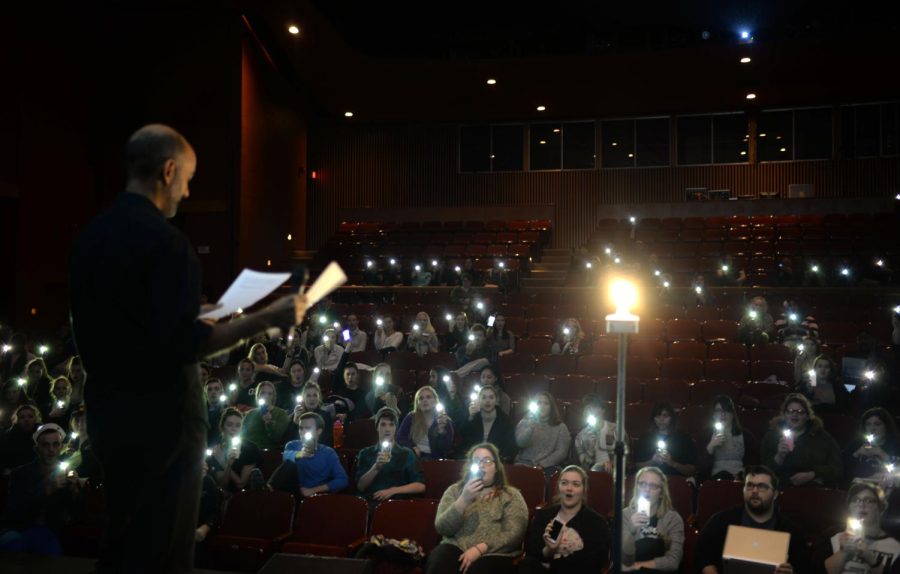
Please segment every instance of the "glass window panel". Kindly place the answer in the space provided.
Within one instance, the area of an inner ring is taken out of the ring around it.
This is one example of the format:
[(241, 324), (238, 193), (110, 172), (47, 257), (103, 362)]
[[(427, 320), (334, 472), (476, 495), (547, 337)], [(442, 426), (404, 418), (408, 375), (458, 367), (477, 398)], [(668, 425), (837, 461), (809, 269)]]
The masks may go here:
[(563, 124), (562, 138), (563, 142), (563, 169), (593, 169), (595, 165), (595, 122), (579, 122)]
[(494, 125), (492, 129), (492, 171), (522, 171), (524, 167), (524, 125)]
[(531, 124), (530, 129), (530, 170), (557, 170), (561, 168), (561, 124)]
[(708, 164), (712, 162), (711, 116), (694, 116), (692, 117), (681, 117), (677, 119), (677, 133), (678, 163), (683, 165), (698, 164)]
[(793, 117), (791, 111), (772, 111), (760, 113), (757, 129), (757, 154), (759, 161), (778, 161), (791, 160), (793, 156)]
[(655, 118), (636, 121), (636, 163), (637, 167), (668, 166), (670, 163), (669, 138), (669, 118)]
[(604, 168), (634, 167), (635, 163), (634, 154), (634, 134), (635, 120), (613, 120), (602, 122), (602, 164)]
[(832, 110), (828, 108), (819, 108), (815, 109), (803, 109), (794, 111), (795, 150), (794, 159), (830, 159), (832, 155)]
[(460, 130), (460, 137), (459, 141), (460, 149), (460, 172), (485, 172), (490, 171), (490, 146), (490, 126), (462, 126)]
[(739, 163), (748, 161), (747, 153), (749, 140), (747, 131), (748, 127), (746, 117), (742, 114), (730, 114), (712, 116), (713, 128), (713, 163)]

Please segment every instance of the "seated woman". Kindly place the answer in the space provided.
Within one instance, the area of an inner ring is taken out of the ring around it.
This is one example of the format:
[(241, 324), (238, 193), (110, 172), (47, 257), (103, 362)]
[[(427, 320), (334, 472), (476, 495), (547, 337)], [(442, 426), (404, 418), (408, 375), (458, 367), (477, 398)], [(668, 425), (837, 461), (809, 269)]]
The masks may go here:
[(268, 351), (263, 343), (259, 342), (252, 345), (247, 357), (253, 364), (255, 381), (260, 382), (265, 380), (276, 381), (286, 377), (287, 373), (281, 368), (269, 363), (269, 358)]
[(768, 311), (768, 304), (764, 297), (760, 296), (756, 296), (751, 301), (747, 311), (740, 321), (738, 327), (737, 341), (746, 345), (758, 345), (763, 346), (774, 340), (775, 335), (774, 320)]
[(848, 410), (849, 394), (844, 386), (834, 362), (823, 354), (813, 360), (813, 368), (804, 372), (797, 389), (811, 401), (814, 408), (821, 412), (836, 412), (843, 413)]
[(422, 386), (415, 394), (413, 410), (403, 420), (397, 432), (397, 443), (412, 450), (421, 459), (438, 459), (449, 458), (451, 454), (454, 440), (454, 427), (445, 410), (437, 411), (438, 399), (436, 390), (429, 386)]
[[(576, 355), (582, 353), (582, 347), (585, 343), (586, 335), (582, 329), (579, 321), (575, 318), (569, 318), (563, 324), (552, 346), (551, 350), (552, 354), (569, 354)], [(586, 348), (584, 352), (590, 352)]]
[(51, 382), (50, 387), (50, 393), (46, 403), (43, 406), (42, 413), (45, 422), (51, 422), (57, 424), (62, 428), (66, 428), (68, 424), (69, 418), (75, 407), (71, 402), (72, 386), (66, 377), (58, 377)]
[[(255, 389), (254, 364), (250, 359), (244, 358), (239, 361), (237, 368), (238, 377), (237, 382), (237, 388), (233, 397), (232, 405), (244, 412), (254, 407), (256, 403), (254, 395)], [(231, 393), (229, 388), (229, 395)]]
[(66, 446), (62, 456), (69, 462), (70, 468), (74, 469), (79, 477), (86, 478), (92, 485), (99, 485), (102, 481), (102, 468), (99, 460), (96, 455), (87, 432), (85, 407), (81, 405), (72, 413), (69, 423), (70, 432), (67, 438)]
[(42, 422), (40, 411), (33, 404), (24, 404), (16, 408), (11, 418), (11, 426), (0, 435), (0, 475), (6, 474), (13, 469), (30, 462), (35, 458), (34, 441), (32, 435)]
[(459, 433), (461, 437), (461, 448), (465, 450), (480, 443), (487, 442), (496, 445), (503, 462), (511, 461), (515, 456), (517, 450), (515, 436), (515, 429), (510, 420), (502, 411), (497, 408), (497, 392), (495, 388), (490, 386), (483, 386), (478, 393), (470, 403), (468, 419), (460, 426)]
[(809, 400), (801, 394), (794, 393), (788, 395), (782, 403), (781, 414), (771, 421), (769, 430), (761, 442), (761, 463), (774, 471), (783, 485), (835, 486), (842, 477), (842, 465), (840, 449), (833, 438), (824, 429), (822, 421), (817, 417)]
[(814, 368), (815, 360), (821, 353), (820, 343), (817, 339), (810, 337), (806, 337), (795, 347), (794, 366), (794, 380), (796, 385), (799, 386), (808, 372)]
[(381, 319), (381, 324), (376, 326), (374, 337), (374, 348), (384, 354), (385, 353), (396, 351), (400, 349), (403, 342), (404, 336), (402, 332), (395, 330), (393, 317), (386, 316)]
[(19, 380), (15, 378), (9, 378), (0, 388), (0, 432), (6, 429), (10, 426), (10, 421), (13, 414), (19, 406), (31, 404), (25, 385), (19, 385)]
[[(562, 470), (557, 483), (556, 503), (536, 511), (527, 533), (525, 545), (526, 557), (519, 567), (519, 573), (534, 574), (547, 571), (552, 572), (580, 574), (593, 574), (605, 571), (609, 562), (610, 532), (605, 518), (587, 506), (588, 475), (581, 467), (572, 465)], [(559, 523), (563, 526), (556, 534), (553, 523)]]
[(360, 380), (359, 369), (356, 363), (348, 362), (344, 367), (340, 384), (335, 385), (334, 392), (339, 395), (348, 399), (353, 403), (347, 416), (349, 420), (358, 420), (370, 418), (373, 414), (367, 405), (367, 390), (360, 385)]
[(49, 403), (50, 399), (50, 393), (51, 379), (47, 367), (43, 358), (37, 357), (28, 362), (25, 369), (26, 388), (29, 396), (35, 403), (41, 407)]
[(372, 374), (372, 389), (366, 394), (365, 401), (365, 405), (370, 413), (375, 413), (385, 406), (392, 408), (397, 412), (402, 415), (399, 401), (402, 393), (401, 389), (392, 383), (392, 368), (386, 363), (380, 363), (374, 367)]
[(243, 424), (245, 438), (260, 448), (281, 450), (283, 446), (291, 437), (287, 436), (288, 429), (291, 421), (290, 416), (287, 411), (276, 406), (275, 384), (270, 381), (263, 381), (256, 386), (257, 407), (246, 413)]
[(651, 424), (649, 429), (640, 439), (635, 450), (635, 465), (639, 468), (650, 466), (658, 467), (664, 474), (688, 477), (694, 476), (696, 469), (696, 449), (693, 439), (677, 426), (676, 412), (670, 404), (662, 402), (654, 405), (651, 414)]
[(313, 353), (315, 364), (321, 371), (327, 371), (332, 372), (337, 369), (344, 353), (344, 349), (341, 345), (337, 344), (337, 330), (330, 328), (325, 330), (321, 340), (321, 344), (315, 347)]
[(706, 447), (706, 451), (711, 460), (710, 478), (716, 480), (720, 479), (729, 480), (739, 480), (743, 475), (745, 453), (752, 439), (748, 433), (742, 429), (734, 404), (731, 398), (725, 395), (720, 395), (714, 398), (711, 421), (710, 438)]
[(460, 312), (455, 315), (450, 323), (449, 331), (445, 338), (445, 347), (446, 351), (455, 354), (460, 347), (464, 347), (468, 341), (469, 329), (468, 317), (465, 312)]
[(439, 504), (435, 520), (435, 528), (442, 537), (441, 543), (429, 554), (425, 574), (457, 574), (462, 571), (471, 574), (511, 573), (515, 571), (514, 560), (519, 554), (528, 523), (528, 508), (520, 492), (508, 484), (497, 447), (490, 443), (480, 443), (469, 450), (462, 478), (445, 491)]
[(83, 400), (84, 387), (86, 380), (86, 375), (79, 355), (71, 356), (66, 365), (66, 378), (70, 381), (72, 388), (71, 403), (74, 405), (80, 405)]
[(421, 357), (429, 353), (436, 353), (439, 349), (439, 341), (429, 316), (426, 312), (419, 312), (408, 336), (407, 341), (407, 348)]
[(512, 407), (512, 401), (508, 394), (505, 392), (499, 372), (495, 367), (489, 365), (482, 369), (479, 376), (481, 386), (493, 386), (497, 393), (498, 403), (498, 407), (504, 414), (509, 415)]
[(221, 441), (212, 448), (212, 452), (206, 459), (209, 469), (220, 488), (229, 492), (236, 492), (245, 488), (249, 485), (252, 472), (260, 467), (262, 463), (261, 453), (253, 442), (241, 438), (244, 415), (237, 408), (229, 407), (223, 413), (219, 424), (221, 433)]
[(896, 464), (900, 455), (900, 441), (894, 420), (888, 411), (883, 408), (876, 407), (865, 411), (860, 420), (860, 436), (845, 447), (843, 459), (844, 463), (845, 477), (850, 480), (861, 478), (879, 479), (883, 476), (886, 464), (892, 463)]
[[(606, 418), (606, 403), (600, 395), (592, 393), (585, 396), (582, 401), (583, 409), (583, 420), (585, 425), (576, 437), (574, 442), (575, 452), (581, 466), (593, 471), (612, 473), (615, 461), (616, 423)], [(629, 441), (625, 440), (625, 454), (627, 458)]]
[(304, 413), (310, 412), (318, 414), (322, 418), (324, 425), (319, 439), (320, 443), (333, 448), (333, 435), (334, 421), (337, 413), (334, 404), (323, 405), (321, 387), (316, 383), (311, 381), (306, 383), (299, 397), (302, 399), (299, 403), (295, 401), (290, 428), (285, 433), (291, 440), (297, 435), (300, 419)]
[(458, 368), (457, 370), (461, 376), (465, 376), (470, 372), (479, 370), (490, 364), (496, 364), (497, 360), (497, 356), (486, 342), (486, 331), (483, 325), (479, 324), (474, 324), (470, 330), (468, 341), (463, 345), (458, 347), (455, 354)]
[(468, 405), (465, 400), (460, 389), (460, 381), (459, 376), (443, 367), (437, 367), (430, 369), (429, 374), (428, 385), (437, 390), (439, 400), (443, 405), (446, 412), (457, 429), (468, 417)]
[[(886, 510), (887, 504), (885, 494), (879, 486), (864, 481), (852, 485), (848, 492), (848, 528), (833, 535), (828, 542), (820, 545), (819, 556), (828, 556), (824, 560), (824, 567), (827, 574), (878, 574), (891, 572), (900, 554), (900, 541), (888, 535), (882, 528), (882, 513)], [(859, 523), (851, 524), (852, 519)]]
[(683, 555), (684, 535), (684, 520), (673, 507), (669, 493), (666, 475), (658, 468), (650, 466), (640, 469), (635, 476), (635, 486), (631, 502), (623, 511), (622, 546), (623, 571), (678, 572)]
[(489, 326), (487, 332), (487, 338), (488, 344), (498, 356), (510, 354), (515, 352), (515, 343), (516, 339), (515, 334), (509, 331), (506, 327), (505, 315), (496, 314), (493, 326)]
[(529, 413), (521, 419), (516, 428), (515, 435), (517, 445), (520, 449), (515, 463), (536, 466), (544, 469), (545, 474), (549, 477), (566, 461), (571, 445), (571, 436), (566, 425), (562, 422), (557, 403), (549, 392), (540, 392), (535, 395), (534, 399), (529, 405)]

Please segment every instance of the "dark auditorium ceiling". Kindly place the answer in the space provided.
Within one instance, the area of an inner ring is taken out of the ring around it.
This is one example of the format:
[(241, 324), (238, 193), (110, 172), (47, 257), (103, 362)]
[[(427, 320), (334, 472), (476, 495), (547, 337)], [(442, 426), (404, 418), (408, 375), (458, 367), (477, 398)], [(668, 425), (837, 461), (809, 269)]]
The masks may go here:
[[(306, 93), (324, 118), (343, 118), (344, 111), (354, 111), (353, 122), (507, 121), (743, 110), (900, 97), (900, 80), (894, 70), (900, 53), (898, 20), (880, 2), (865, 10), (853, 10), (849, 2), (780, 1), (628, 2), (592, 1), (532, 3), (492, 2), (349, 2), (337, 0), (275, 0), (245, 5), (249, 22), (279, 67)], [(742, 28), (751, 32), (753, 42), (740, 42)], [(302, 28), (296, 37), (286, 31), (292, 23)], [(745, 95), (757, 92), (758, 99), (748, 104)], [(738, 63), (744, 55), (753, 58), (749, 64)], [(497, 85), (487, 86), (487, 78), (497, 79)]]

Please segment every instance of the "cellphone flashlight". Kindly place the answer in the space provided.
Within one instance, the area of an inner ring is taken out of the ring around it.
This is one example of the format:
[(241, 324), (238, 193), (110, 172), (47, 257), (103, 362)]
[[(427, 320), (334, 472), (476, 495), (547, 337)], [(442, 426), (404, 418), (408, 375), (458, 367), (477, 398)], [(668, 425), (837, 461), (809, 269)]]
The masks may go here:
[(235, 313), (238, 315), (243, 314), (243, 309), (239, 307), (236, 311)]
[(883, 267), (884, 263), (882, 259), (879, 259), (875, 261), (876, 266)]
[(895, 468), (895, 465), (892, 463), (887, 463), (885, 466), (885, 470), (889, 473), (893, 473)]
[(24, 378), (20, 378), (17, 380), (17, 384), (19, 387), (23, 387), (27, 385), (27, 380)]
[(297, 405), (301, 405), (303, 402), (303, 396), (304, 395), (300, 394), (295, 396), (295, 401)]
[(661, 271), (659, 269), (655, 269), (657, 270), (654, 270), (654, 276), (660, 277), (659, 276), (661, 275)]
[(501, 260), (498, 264), (499, 268), (503, 269), (504, 267), (505, 269), (505, 263), (502, 261)]
[(474, 402), (478, 400), (478, 393), (474, 391), (470, 394), (470, 399), (473, 403)]
[(442, 381), (445, 383), (449, 383), (451, 382), (451, 378), (449, 375), (445, 375), (442, 377)]
[(472, 463), (470, 466), (470, 474), (473, 479), (483, 479), (484, 475), (484, 471), (483, 471), (478, 463)]
[(319, 323), (324, 325), (325, 324), (327, 323), (327, 318), (323, 315), (319, 317)]
[(437, 267), (438, 266), (438, 262), (437, 260), (433, 260), (432, 259), (431, 264), (433, 267)]
[(206, 449), (205, 452), (205, 456), (208, 457), (212, 456), (213, 452), (212, 449)]
[(795, 313), (790, 313), (789, 316), (790, 321), (795, 322), (798, 320), (798, 315)]
[(667, 443), (663, 440), (659, 440), (657, 443), (657, 448), (659, 452), (665, 451), (667, 447)]
[(722, 422), (718, 421), (714, 423), (714, 427), (717, 434), (722, 434), (724, 430), (724, 426)]
[(748, 314), (751, 319), (755, 319), (758, 317), (758, 313), (754, 310), (750, 310), (748, 313)]
[(305, 432), (303, 438), (304, 438), (304, 442), (308, 442), (312, 440), (313, 436), (311, 432)]
[(420, 329), (419, 325), (418, 324), (414, 324), (412, 328), (413, 328), (414, 331), (419, 331)]
[(73, 432), (71, 433), (70, 434), (70, 439), (72, 440), (77, 440), (79, 435), (78, 432)]
[(536, 402), (535, 401), (531, 401), (528, 406), (528, 411), (533, 415), (537, 414), (538, 412), (538, 406)]
[(40, 345), (38, 351), (40, 355), (42, 355), (46, 354), (49, 350), (48, 346), (44, 345)]
[(236, 383), (231, 383), (228, 388), (229, 390), (229, 392), (234, 392), (237, 390), (238, 386)]
[(70, 465), (70, 463), (66, 461), (64, 461), (59, 463), (59, 470), (63, 473), (67, 470)]
[(345, 342), (349, 342), (351, 338), (351, 335), (349, 329), (346, 329), (342, 331), (342, 335), (343, 339)]
[(470, 341), (474, 341), (475, 339), (475, 338), (474, 334), (469, 334), (468, 336), (468, 340)]
[(803, 353), (805, 349), (805, 347), (803, 344), (799, 344), (797, 347), (797, 349), (799, 353)]
[(587, 416), (587, 424), (591, 427), (596, 427), (598, 421), (596, 416), (592, 414), (591, 414)]
[(224, 404), (225, 403), (228, 401), (227, 397), (225, 394), (221, 394), (219, 398), (219, 402)]
[(723, 265), (722, 264), (721, 269), (724, 272), (728, 272), (729, 270), (729, 266), (727, 265)]
[(869, 381), (873, 381), (876, 377), (876, 375), (874, 371), (870, 370), (866, 370), (864, 373), (864, 378)]
[(849, 276), (850, 272), (850, 271), (847, 267), (841, 269), (840, 274), (843, 276)]
[(375, 382), (377, 387), (378, 386), (383, 386), (385, 383), (385, 381), (383, 377), (381, 376), (377, 376)]
[(373, 263), (370, 259), (369, 261), (366, 261), (366, 267), (368, 268), (372, 268), (374, 264)]
[(670, 282), (668, 281), (664, 281), (663, 283), (663, 287), (665, 288), (669, 288), (670, 286)]
[(604, 250), (605, 254), (609, 255), (613, 252), (612, 251), (610, 247), (606, 247)]
[(380, 327), (381, 326), (383, 325), (383, 320), (379, 318), (379, 319), (376, 320), (376, 325)]
[(438, 414), (443, 413), (445, 409), (444, 408), (443, 404), (439, 402), (436, 406), (435, 409)]
[(420, 272), (421, 270), (421, 265), (418, 264), (414, 266), (414, 270), (417, 272)]
[(484, 306), (483, 302), (480, 301), (476, 303), (476, 308), (480, 310), (484, 310)]
[(57, 408), (61, 409), (64, 408), (65, 404), (65, 401), (61, 400), (57, 400), (56, 404)]
[(390, 265), (392, 266), (396, 265), (396, 259), (392, 258), (389, 261)]
[(325, 343), (329, 342), (330, 338), (326, 335), (322, 337), (322, 342)]
[(570, 334), (570, 329), (568, 327), (564, 327), (566, 328), (563, 328), (563, 334), (568, 335)]
[(817, 382), (816, 379), (816, 372), (814, 369), (810, 369), (807, 371), (807, 375), (809, 379), (810, 386), (815, 387)]
[(592, 268), (592, 264), (591, 262), (587, 262), (586, 261), (585, 266), (587, 269), (591, 269)]
[(862, 536), (862, 521), (858, 519), (852, 518), (848, 518), (847, 523), (847, 531), (851, 534), (855, 536)]
[(451, 314), (450, 315), (449, 313), (445, 315), (445, 319), (449, 322), (452, 322), (453, 318)]
[(819, 266), (817, 265), (812, 265), (811, 267), (811, 271), (814, 273), (818, 273), (819, 271)]
[(874, 444), (875, 440), (875, 438), (874, 434), (868, 434), (864, 437), (869, 445), (870, 445)]
[(391, 442), (386, 440), (381, 443), (381, 448), (383, 452), (389, 452), (391, 448)]
[(650, 509), (650, 500), (644, 497), (639, 497), (637, 503), (637, 512), (642, 513), (649, 515)]
[(492, 315), (488, 317), (487, 324), (488, 327), (493, 327), (496, 319), (497, 318), (493, 315)]
[(900, 314), (900, 305), (893, 307), (893, 312), (896, 314)]
[(455, 272), (460, 273), (461, 271), (461, 267), (459, 266), (455, 266), (454, 268)]
[(695, 288), (694, 289), (696, 294), (701, 294), (703, 290), (701, 286), (695, 286)]
[(237, 436), (231, 439), (231, 444), (233, 449), (236, 449), (240, 447), (241, 443), (241, 437)]

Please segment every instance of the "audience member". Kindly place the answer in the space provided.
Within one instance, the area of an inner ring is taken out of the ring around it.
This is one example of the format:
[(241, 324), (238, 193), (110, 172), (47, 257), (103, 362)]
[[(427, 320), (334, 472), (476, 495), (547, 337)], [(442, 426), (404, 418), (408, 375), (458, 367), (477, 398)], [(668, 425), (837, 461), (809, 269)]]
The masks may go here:
[(849, 400), (849, 395), (839, 375), (837, 367), (831, 359), (823, 355), (819, 355), (813, 362), (813, 368), (803, 373), (799, 388), (800, 392), (809, 399), (818, 412), (838, 412), (843, 413), (847, 411)]
[(320, 493), (330, 493), (337, 492), (347, 487), (349, 480), (337, 454), (332, 448), (320, 443), (320, 439), (324, 425), (322, 418), (316, 413), (306, 413), (301, 416), (299, 428), (300, 439), (291, 441), (286, 444), (283, 454), (284, 463), (276, 470), (269, 482), (272, 488), (294, 492), (299, 488), (299, 494), (305, 498)]
[(362, 449), (358, 455), (356, 469), (356, 489), (372, 503), (379, 503), (392, 498), (404, 498), (413, 495), (425, 493), (425, 479), (415, 453), (395, 439), (397, 428), (397, 412), (386, 407), (378, 411), (374, 417), (378, 438), (376, 444)]
[(301, 394), (297, 395), (302, 401), (296, 402), (293, 409), (292, 422), (295, 428), (299, 426), (302, 415), (309, 412), (318, 414), (323, 420), (323, 429), (319, 441), (326, 446), (333, 447), (333, 435), (334, 421), (337, 414), (335, 404), (325, 405), (322, 402), (322, 393), (321, 388), (317, 383), (310, 381), (303, 388)]
[(525, 574), (535, 574), (547, 571), (561, 573), (589, 574), (605, 571), (609, 562), (610, 532), (605, 518), (587, 506), (588, 475), (581, 467), (572, 465), (563, 469), (559, 476), (556, 487), (558, 492), (552, 505), (536, 510), (526, 536), (524, 561), (520, 564), (519, 572)]
[(24, 404), (16, 408), (11, 418), (11, 425), (0, 437), (0, 474), (8, 474), (12, 469), (30, 462), (34, 457), (34, 443), (32, 435), (42, 421), (40, 412), (34, 405)]
[(74, 469), (79, 477), (87, 479), (89, 483), (96, 486), (102, 484), (102, 469), (99, 459), (96, 454), (87, 431), (86, 408), (82, 405), (73, 412), (69, 424), (70, 431), (64, 455), (66, 460), (69, 464), (69, 468)]
[(287, 365), (288, 379), (280, 381), (276, 384), (276, 388), (277, 406), (287, 411), (293, 410), (296, 404), (296, 397), (302, 395), (304, 386), (306, 383), (306, 369), (303, 363), (295, 361)]
[(477, 291), (472, 287), (473, 281), (472, 275), (468, 273), (463, 273), (460, 277), (460, 284), (456, 286), (450, 291), (450, 304), (466, 309), (470, 308), (474, 300), (478, 295)]
[(376, 322), (376, 327), (374, 337), (374, 348), (383, 353), (393, 352), (399, 350), (403, 342), (404, 337), (402, 332), (394, 330), (394, 321), (392, 317), (386, 316)]
[(248, 487), (254, 470), (258, 470), (262, 463), (261, 453), (254, 443), (241, 437), (244, 415), (237, 408), (229, 407), (223, 413), (219, 424), (221, 440), (212, 448), (212, 452), (206, 459), (209, 468), (219, 487), (228, 492), (235, 492)]
[(386, 363), (381, 363), (375, 366), (372, 377), (373, 381), (372, 389), (367, 394), (365, 398), (366, 406), (370, 413), (376, 413), (383, 407), (387, 406), (402, 414), (399, 404), (399, 399), (401, 395), (401, 389), (393, 384), (392, 379), (392, 368)]
[(520, 420), (515, 431), (515, 438), (519, 450), (515, 463), (541, 467), (549, 478), (567, 459), (571, 445), (571, 437), (567, 427), (562, 421), (557, 403), (549, 392), (539, 392), (528, 406), (529, 413)]
[(350, 337), (349, 341), (344, 340), (344, 346), (347, 353), (359, 352), (367, 350), (368, 340), (368, 336), (366, 332), (360, 329), (358, 316), (354, 314), (347, 315), (347, 330)]
[(207, 438), (207, 443), (212, 446), (219, 441), (220, 433), (218, 426), (219, 421), (225, 408), (229, 407), (228, 398), (224, 391), (224, 386), (220, 379), (216, 378), (207, 378), (205, 385), (207, 408), (207, 421), (208, 425)]
[(852, 484), (847, 494), (848, 512), (847, 528), (835, 534), (830, 538), (827, 550), (820, 549), (816, 557), (828, 556), (824, 560), (824, 567), (827, 574), (869, 574), (890, 572), (900, 554), (900, 541), (888, 535), (881, 527), (881, 517), (887, 506), (885, 495), (879, 486), (863, 482)]
[(794, 380), (797, 387), (802, 388), (803, 382), (808, 372), (813, 369), (816, 359), (820, 356), (821, 352), (820, 344), (818, 340), (813, 338), (804, 338), (795, 346), (794, 367)]
[(221, 520), (224, 495), (209, 471), (208, 465), (204, 460), (203, 467), (203, 476), (197, 527), (195, 534), (195, 541), (198, 545), (195, 549), (195, 563), (206, 565), (209, 561), (206, 549), (205, 542), (213, 530), (218, 527)]
[(771, 470), (764, 466), (749, 466), (745, 471), (743, 492), (744, 504), (730, 509), (723, 510), (712, 516), (703, 527), (695, 548), (695, 563), (701, 574), (719, 574), (723, 572), (722, 555), (728, 527), (734, 525), (786, 532), (790, 533), (790, 538), (787, 563), (779, 565), (775, 570), (775, 574), (786, 574), (811, 572), (805, 537), (793, 524), (776, 510), (775, 503), (778, 496), (779, 480)]
[(445, 491), (439, 504), (434, 526), (442, 538), (441, 543), (431, 551), (427, 561), (426, 574), (484, 574), (511, 573), (515, 571), (514, 560), (520, 553), (522, 543), (528, 524), (528, 508), (520, 492), (509, 484), (496, 446), (487, 442), (475, 445), (469, 450), (461, 479)]
[(504, 462), (514, 460), (517, 450), (515, 435), (515, 429), (507, 415), (497, 408), (497, 392), (494, 387), (483, 386), (477, 394), (473, 393), (469, 409), (469, 418), (460, 426), (461, 448), (465, 450), (481, 443), (490, 443), (496, 446)]
[(783, 302), (783, 310), (779, 318), (775, 321), (774, 326), (776, 330), (778, 341), (793, 347), (805, 339), (809, 338), (814, 339), (818, 339), (818, 325), (814, 317), (803, 313), (794, 299), (788, 298)]
[(4, 516), (0, 523), (0, 552), (21, 552), (50, 555), (62, 555), (59, 535), (62, 527), (73, 518), (78, 509), (80, 492), (85, 483), (84, 479), (79, 479), (73, 470), (68, 470), (68, 464), (60, 462), (60, 454), (66, 434), (57, 424), (51, 423), (40, 426), (33, 434), (32, 445), (35, 460), (14, 468), (9, 479), (9, 487)]
[(322, 337), (322, 343), (314, 348), (314, 358), (316, 366), (322, 371), (332, 372), (336, 370), (344, 353), (344, 348), (336, 343), (337, 333), (334, 329), (326, 329)]
[(468, 405), (465, 400), (461, 391), (459, 376), (443, 367), (431, 368), (429, 372), (428, 384), (437, 391), (439, 399), (443, 405), (446, 413), (454, 424), (454, 428), (459, 428), (468, 418)]
[(413, 410), (404, 418), (397, 434), (397, 443), (412, 450), (419, 459), (441, 459), (450, 457), (454, 441), (454, 427), (442, 404), (438, 402), (438, 395), (434, 388), (427, 385), (419, 388), (415, 395)]
[(493, 386), (497, 394), (497, 401), (498, 407), (504, 414), (509, 415), (512, 408), (512, 402), (511, 398), (505, 391), (502, 384), (502, 380), (496, 367), (489, 365), (481, 370), (479, 377), (480, 386)]
[(782, 483), (796, 486), (805, 485), (834, 486), (842, 477), (842, 464), (840, 450), (833, 438), (825, 431), (822, 421), (816, 416), (808, 399), (802, 395), (794, 393), (787, 396), (783, 402), (780, 415), (774, 418), (770, 425), (770, 429), (764, 437), (761, 444), (761, 460), (764, 465), (772, 469)]
[(880, 479), (885, 472), (885, 464), (896, 464), (900, 455), (900, 441), (894, 420), (886, 408), (876, 407), (866, 411), (860, 419), (859, 436), (845, 446), (843, 459), (845, 475), (848, 480), (859, 479)]
[(710, 478), (714, 480), (739, 480), (743, 472), (745, 454), (752, 438), (749, 433), (742, 429), (735, 406), (731, 398), (725, 395), (720, 395), (714, 398), (710, 428), (710, 438), (706, 447), (706, 452), (711, 460)]
[(504, 315), (500, 314), (495, 314), (493, 325), (488, 322), (487, 337), (487, 342), (492, 351), (498, 356), (510, 354), (515, 352), (515, 345), (516, 339), (515, 334), (509, 331), (506, 327), (506, 319)]
[(479, 370), (490, 364), (496, 364), (497, 360), (497, 356), (486, 342), (486, 331), (483, 325), (479, 324), (475, 324), (471, 327), (468, 340), (464, 345), (458, 347), (455, 354), (459, 372), (463, 376), (473, 371)]
[(271, 381), (263, 381), (257, 385), (256, 391), (257, 407), (247, 412), (244, 418), (244, 437), (258, 447), (264, 449), (280, 449), (286, 441), (286, 434), (291, 420), (288, 412), (276, 406), (275, 386)]
[(651, 425), (647, 432), (642, 435), (635, 449), (635, 463), (638, 468), (646, 466), (656, 466), (668, 475), (693, 476), (696, 470), (695, 462), (696, 450), (693, 439), (677, 426), (676, 412), (669, 403), (655, 403), (651, 413)]
[(251, 347), (247, 357), (252, 363), (254, 368), (254, 378), (255, 382), (268, 381), (276, 381), (286, 376), (286, 372), (282, 369), (273, 364), (269, 364), (269, 354), (265, 345), (261, 342), (257, 342)]
[(340, 396), (345, 397), (352, 402), (352, 407), (348, 415), (349, 420), (359, 420), (370, 418), (373, 414), (368, 405), (367, 397), (368, 391), (360, 385), (360, 378), (358, 366), (355, 363), (349, 362), (344, 366), (343, 375), (341, 381), (343, 384), (337, 386), (336, 391)]
[(744, 316), (740, 320), (738, 328), (738, 341), (746, 345), (765, 345), (774, 340), (774, 321), (772, 317), (768, 312), (768, 306), (765, 298), (759, 296), (752, 298), (748, 309)]
[(18, 407), (24, 405), (31, 403), (27, 394), (26, 387), (18, 382), (22, 379), (10, 378), (0, 388), (0, 431), (7, 428), (13, 414)]
[(424, 312), (418, 312), (412, 326), (412, 330), (409, 334), (407, 340), (407, 348), (421, 357), (429, 353), (434, 353), (439, 351), (439, 341), (429, 315)]
[(465, 312), (459, 312), (452, 317), (452, 321), (448, 319), (450, 326), (449, 331), (445, 339), (445, 347), (446, 351), (455, 354), (460, 348), (464, 347), (469, 341), (469, 325), (468, 318)]
[(254, 395), (255, 390), (254, 375), (254, 364), (250, 359), (244, 358), (239, 361), (237, 368), (238, 379), (237, 382), (238, 387), (231, 403), (237, 408), (243, 411), (249, 410), (254, 407), (256, 403)]
[(65, 427), (74, 408), (71, 402), (71, 397), (72, 387), (69, 381), (64, 377), (58, 377), (51, 382), (49, 396), (42, 411), (44, 422), (57, 424), (61, 427)]
[[(27, 394), (37, 405), (42, 408), (50, 403), (51, 395), (50, 389), (51, 385), (51, 379), (45, 362), (43, 358), (37, 357), (28, 362), (25, 369), (25, 375)], [(46, 414), (47, 411), (41, 411)]]
[(551, 348), (552, 354), (567, 354), (576, 355), (582, 353), (582, 345), (584, 344), (586, 336), (577, 318), (569, 318), (563, 324)]
[(28, 351), (26, 346), (27, 340), (23, 333), (14, 333), (6, 344), (10, 348), (0, 356), (0, 380), (6, 380), (12, 378), (24, 377), (26, 365), (36, 357)]
[[(580, 465), (592, 471), (613, 472), (614, 464), (614, 453), (616, 438), (616, 422), (606, 419), (606, 403), (601, 396), (592, 393), (587, 395), (582, 399), (584, 428), (576, 435), (574, 442), (575, 453)], [(626, 457), (628, 452), (626, 439)]]
[(684, 520), (674, 508), (670, 497), (666, 475), (659, 468), (648, 466), (639, 470), (635, 477), (635, 486), (631, 502), (623, 511), (622, 520), (622, 557), (623, 571), (645, 570), (655, 572), (678, 572), (684, 553)]

